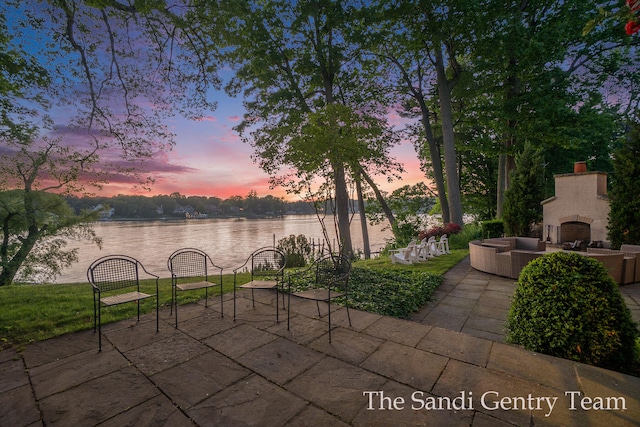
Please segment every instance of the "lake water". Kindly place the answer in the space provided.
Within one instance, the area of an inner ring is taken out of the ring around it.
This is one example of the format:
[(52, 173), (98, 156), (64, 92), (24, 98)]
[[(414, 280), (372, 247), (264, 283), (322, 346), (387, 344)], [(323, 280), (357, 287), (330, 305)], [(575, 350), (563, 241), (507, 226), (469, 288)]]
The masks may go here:
[[(79, 262), (64, 270), (63, 274), (56, 279), (56, 283), (86, 282), (86, 270), (95, 259), (107, 255), (118, 254), (131, 256), (139, 260), (148, 271), (161, 277), (169, 277), (167, 266), (167, 259), (175, 250), (186, 247), (198, 248), (209, 254), (215, 264), (223, 268), (229, 273), (233, 269), (242, 265), (253, 251), (264, 246), (271, 246), (282, 238), (292, 235), (304, 235), (317, 243), (323, 241), (322, 228), (316, 215), (294, 215), (272, 219), (217, 219), (154, 221), (117, 221), (96, 223), (94, 228), (97, 235), (103, 239), (102, 251), (96, 245), (86, 242), (70, 241), (67, 248), (79, 248)], [(369, 239), (372, 252), (380, 250), (392, 236), (391, 230), (384, 230), (386, 224), (369, 227)], [(351, 227), (353, 247), (355, 251), (363, 247), (359, 216), (354, 216)], [(327, 226), (332, 240), (336, 240), (332, 219), (327, 217)]]

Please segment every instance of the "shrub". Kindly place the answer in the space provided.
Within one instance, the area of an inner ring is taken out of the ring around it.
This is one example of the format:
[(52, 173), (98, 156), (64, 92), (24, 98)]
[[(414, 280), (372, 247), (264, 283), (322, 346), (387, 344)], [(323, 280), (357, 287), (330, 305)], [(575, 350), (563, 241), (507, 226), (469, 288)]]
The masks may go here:
[(311, 254), (312, 250), (308, 240), (305, 235), (290, 235), (290, 236), (279, 240), (277, 244), (277, 248), (283, 251), (286, 255), (286, 268), (297, 267), (304, 267)]
[(425, 231), (420, 231), (418, 235), (418, 239), (423, 240), (421, 239), (429, 238), (433, 236), (438, 237), (444, 235), (442, 234), (446, 234), (449, 236), (454, 235), (458, 233), (462, 230), (462, 227), (457, 224), (453, 223), (448, 223), (443, 226), (437, 226)]
[(507, 341), (524, 346), (528, 350), (534, 351), (619, 371), (630, 371), (635, 363), (635, 340), (638, 333), (616, 283), (609, 275), (604, 266), (596, 260), (574, 253), (556, 252), (534, 260), (523, 269), (518, 280), (518, 287), (508, 316), (507, 327)]
[(527, 141), (522, 152), (515, 156), (515, 169), (511, 172), (509, 188), (504, 195), (503, 215), (505, 236), (531, 236), (531, 225), (539, 221), (542, 217), (542, 207), (540, 203), (543, 199), (543, 172), (542, 168), (543, 160), (541, 148), (535, 149)]
[(483, 238), (491, 238), (502, 237), (504, 234), (504, 225), (502, 220), (489, 220), (481, 223), (482, 230), (482, 234)]
[(462, 228), (461, 232), (453, 235), (449, 239), (449, 244), (451, 249), (468, 249), (468, 245), (470, 241), (476, 240), (482, 238), (482, 231), (480, 227), (476, 222), (471, 224), (467, 224)]

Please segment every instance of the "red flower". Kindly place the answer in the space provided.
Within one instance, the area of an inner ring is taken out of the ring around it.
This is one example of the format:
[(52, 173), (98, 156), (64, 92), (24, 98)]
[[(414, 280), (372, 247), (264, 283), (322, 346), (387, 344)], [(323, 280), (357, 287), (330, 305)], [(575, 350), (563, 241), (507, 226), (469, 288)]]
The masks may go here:
[(626, 4), (633, 12), (640, 10), (640, 0), (626, 0)]
[(625, 30), (627, 35), (632, 35), (640, 31), (640, 23), (632, 21), (629, 21), (625, 26)]

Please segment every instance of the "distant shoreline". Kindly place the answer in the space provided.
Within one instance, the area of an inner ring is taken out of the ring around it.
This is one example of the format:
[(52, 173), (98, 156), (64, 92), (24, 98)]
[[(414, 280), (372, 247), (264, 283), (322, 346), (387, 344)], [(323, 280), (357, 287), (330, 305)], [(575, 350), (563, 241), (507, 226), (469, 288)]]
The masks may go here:
[(251, 215), (247, 216), (237, 215), (220, 215), (210, 216), (206, 218), (196, 218), (174, 217), (159, 217), (161, 218), (146, 217), (142, 218), (138, 217), (129, 218), (125, 217), (111, 218), (100, 219), (94, 222), (113, 222), (136, 221), (142, 222), (151, 221), (196, 221), (216, 219), (242, 219), (253, 220), (276, 219), (280, 219), (289, 216), (305, 216), (313, 214), (301, 213), (289, 213), (281, 215)]

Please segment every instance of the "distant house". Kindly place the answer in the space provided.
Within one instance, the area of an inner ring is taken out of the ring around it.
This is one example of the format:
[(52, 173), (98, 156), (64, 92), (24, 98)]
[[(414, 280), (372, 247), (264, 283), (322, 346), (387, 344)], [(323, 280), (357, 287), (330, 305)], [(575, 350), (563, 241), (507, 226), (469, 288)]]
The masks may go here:
[(208, 214), (196, 212), (192, 213), (185, 213), (186, 220), (187, 219), (206, 219), (208, 218)]
[(156, 213), (159, 215), (163, 215), (164, 213), (163, 205), (162, 204), (156, 208)]
[(91, 208), (90, 209), (90, 210), (95, 211), (99, 211), (100, 213), (100, 219), (103, 220), (107, 220), (111, 218), (114, 214), (116, 209), (112, 208), (107, 208), (105, 207), (101, 204), (98, 205)]
[(185, 215), (187, 214), (192, 215), (195, 213), (195, 209), (191, 206), (187, 205), (188, 206), (178, 206), (173, 210), (173, 214), (176, 215)]

